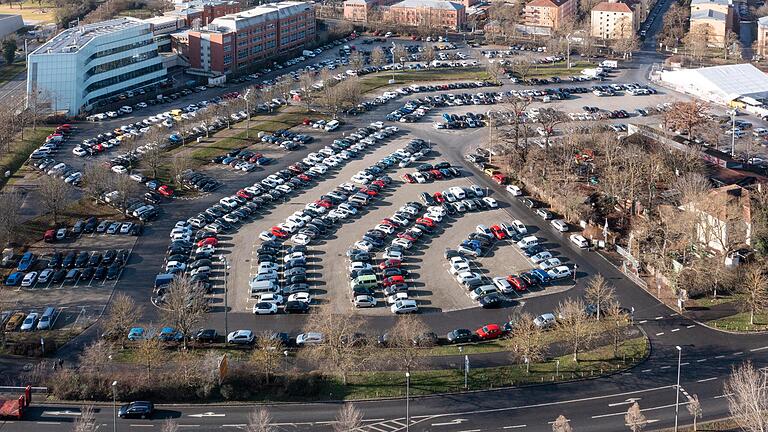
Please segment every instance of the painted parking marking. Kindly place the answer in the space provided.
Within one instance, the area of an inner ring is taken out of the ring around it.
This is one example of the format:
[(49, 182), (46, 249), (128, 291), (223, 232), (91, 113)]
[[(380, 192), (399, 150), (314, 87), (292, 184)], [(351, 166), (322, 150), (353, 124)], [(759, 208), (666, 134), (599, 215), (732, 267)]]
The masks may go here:
[(701, 383), (716, 380), (719, 378), (717, 377), (713, 377), (711, 378), (701, 379), (696, 382)]
[(661, 333), (656, 333), (656, 336), (659, 336), (664, 335), (664, 332), (659, 332)]

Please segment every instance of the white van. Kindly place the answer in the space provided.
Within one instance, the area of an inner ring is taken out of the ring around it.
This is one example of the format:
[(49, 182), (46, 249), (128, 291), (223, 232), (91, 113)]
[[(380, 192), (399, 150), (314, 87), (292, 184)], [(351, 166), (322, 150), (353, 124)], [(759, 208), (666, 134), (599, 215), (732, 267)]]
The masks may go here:
[(456, 186), (449, 188), (449, 192), (450, 192), (459, 200), (465, 199), (466, 197), (466, 193), (464, 189), (460, 187)]
[(524, 249), (535, 246), (539, 244), (538, 238), (535, 236), (527, 236), (517, 242), (517, 246), (522, 249)]
[(581, 235), (577, 234), (573, 234), (570, 236), (570, 240), (580, 248), (587, 248), (590, 246), (589, 242), (586, 238)]
[(277, 284), (273, 281), (255, 281), (255, 280), (250, 283), (250, 297), (258, 297), (263, 294), (270, 293), (276, 293), (278, 290)]
[(337, 120), (331, 120), (324, 126), (324, 130), (329, 132), (335, 130), (340, 126), (340, 122)]
[(555, 219), (550, 222), (552, 226), (560, 232), (566, 232), (569, 230), (568, 225), (566, 221), (562, 219)]

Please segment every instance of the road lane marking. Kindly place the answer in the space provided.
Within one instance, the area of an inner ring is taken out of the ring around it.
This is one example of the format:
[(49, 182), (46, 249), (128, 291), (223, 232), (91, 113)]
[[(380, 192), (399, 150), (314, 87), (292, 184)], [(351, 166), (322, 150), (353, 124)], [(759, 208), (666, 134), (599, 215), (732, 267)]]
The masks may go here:
[(664, 332), (659, 332), (661, 333), (657, 333), (656, 336), (659, 336), (664, 335)]
[(719, 355), (714, 358), (719, 359), (725, 358), (725, 355)]
[(654, 319), (656, 320), (660, 320), (664, 318), (663, 316), (658, 316)]
[(646, 320), (639, 321), (639, 324), (643, 324), (647, 323), (647, 320)]
[(714, 396), (714, 399), (724, 398), (725, 397), (730, 396), (733, 394), (731, 393), (726, 393), (726, 394)]
[[(626, 415), (627, 411), (622, 411), (622, 412), (606, 414), (592, 416), (591, 419), (603, 418), (615, 416), (620, 416)], [(656, 407), (641, 409), (642, 412), (670, 408), (677, 406), (674, 404), (670, 404)], [(689, 404), (691, 402), (682, 402), (678, 404), (681, 406)]]
[(459, 432), (481, 432), (481, 429), (472, 429), (468, 430), (458, 431)]
[(765, 347), (755, 348), (750, 350), (750, 352), (755, 352), (764, 350), (768, 349), (768, 346), (763, 346)]
[(128, 426), (133, 427), (154, 427), (154, 425), (150, 424), (131, 424)]
[(697, 362), (703, 362), (709, 360), (705, 358), (706, 359), (699, 359), (695, 361)]
[(43, 421), (39, 421), (35, 423), (39, 424), (52, 425), (57, 425), (61, 424), (61, 422)]
[(681, 330), (678, 328), (674, 329), (672, 329), (671, 332), (677, 332)]
[(667, 369), (671, 368), (671, 366), (663, 366), (659, 369)]
[(523, 428), (528, 426), (524, 424), (520, 425), (515, 425), (509, 426), (505, 426), (501, 429), (510, 429)]
[(689, 328), (693, 328), (697, 325), (689, 325), (685, 328), (691, 329)]
[(711, 378), (701, 379), (696, 382), (701, 383), (716, 380), (719, 378), (717, 377), (713, 377)]
[(653, 370), (651, 369), (645, 369), (641, 371), (641, 372), (645, 373), (650, 372)]
[(691, 364), (688, 362), (682, 362), (684, 363), (680, 363), (680, 366), (683, 366)]
[(733, 354), (735, 356), (741, 355), (745, 354), (741, 351), (739, 352), (737, 352)]

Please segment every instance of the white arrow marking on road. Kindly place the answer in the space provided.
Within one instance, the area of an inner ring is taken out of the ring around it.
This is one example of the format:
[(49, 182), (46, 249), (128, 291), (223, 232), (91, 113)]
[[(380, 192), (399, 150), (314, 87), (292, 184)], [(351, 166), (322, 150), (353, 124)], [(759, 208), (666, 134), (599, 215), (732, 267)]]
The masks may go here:
[(439, 426), (456, 425), (460, 424), (469, 420), (461, 418), (460, 418), (459, 419), (455, 419), (449, 422), (438, 423), (434, 423), (430, 425), (432, 426)]
[(206, 417), (223, 417), (227, 414), (219, 414), (212, 412), (206, 412), (204, 413), (188, 415), (190, 417), (195, 417), (199, 418)]
[(643, 398), (629, 398), (622, 402), (612, 403), (608, 404), (609, 407), (632, 404), (642, 399)]
[(79, 416), (82, 414), (79, 412), (66, 410), (64, 411), (45, 411), (43, 412), (43, 416), (47, 415), (58, 416)]

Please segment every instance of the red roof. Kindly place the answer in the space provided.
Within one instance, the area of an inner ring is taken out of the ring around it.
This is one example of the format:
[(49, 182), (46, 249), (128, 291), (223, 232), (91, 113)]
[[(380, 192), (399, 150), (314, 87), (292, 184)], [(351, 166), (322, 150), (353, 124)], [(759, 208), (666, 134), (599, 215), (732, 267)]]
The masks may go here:
[(594, 11), (611, 12), (619, 12), (628, 13), (632, 12), (631, 8), (627, 4), (618, 2), (601, 2), (595, 6), (592, 10)]

